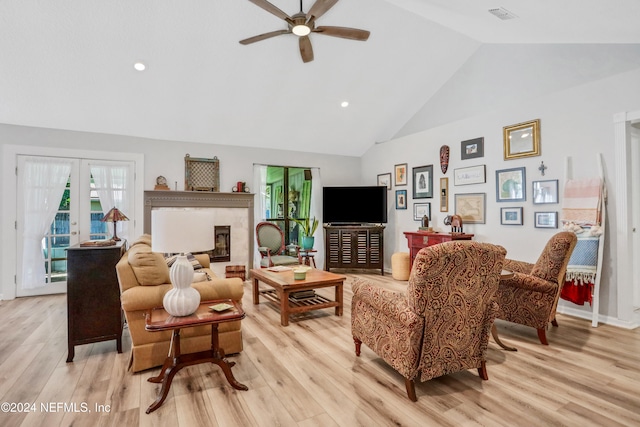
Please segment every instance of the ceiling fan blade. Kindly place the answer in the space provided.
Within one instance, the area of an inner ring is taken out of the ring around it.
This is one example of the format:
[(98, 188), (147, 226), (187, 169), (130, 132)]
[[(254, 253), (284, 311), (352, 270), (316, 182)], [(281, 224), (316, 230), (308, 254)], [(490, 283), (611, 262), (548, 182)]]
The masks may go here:
[(316, 27), (313, 31), (319, 33), (330, 36), (343, 38), (355, 40), (360, 41), (365, 41), (369, 38), (370, 32), (366, 30), (345, 27), (327, 26)]
[(338, 2), (338, 0), (317, 0), (309, 10), (306, 15), (307, 21), (314, 20), (314, 21), (324, 14)]
[(240, 44), (247, 45), (253, 43), (273, 37), (284, 34), (287, 34), (291, 32), (288, 30), (277, 30), (275, 31), (274, 31), (255, 36), (239, 41)]
[(293, 20), (284, 12), (277, 7), (266, 0), (248, 0), (253, 3), (257, 6), (288, 22), (288, 23), (293, 24)]
[(308, 62), (313, 61), (314, 58), (312, 46), (310, 40), (308, 36), (299, 37), (299, 44), (301, 56), (304, 63)]

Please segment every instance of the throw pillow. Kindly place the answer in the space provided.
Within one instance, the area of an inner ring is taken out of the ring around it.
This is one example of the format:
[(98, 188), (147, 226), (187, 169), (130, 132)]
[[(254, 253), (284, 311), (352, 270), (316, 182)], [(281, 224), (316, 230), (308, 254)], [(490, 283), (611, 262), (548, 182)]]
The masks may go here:
[[(187, 260), (191, 263), (194, 269), (194, 270), (198, 270), (203, 268), (203, 267), (195, 257), (192, 253), (188, 253), (184, 255), (188, 256), (187, 257)], [(168, 267), (171, 267), (177, 259), (178, 255), (175, 255), (165, 254), (165, 259)]]

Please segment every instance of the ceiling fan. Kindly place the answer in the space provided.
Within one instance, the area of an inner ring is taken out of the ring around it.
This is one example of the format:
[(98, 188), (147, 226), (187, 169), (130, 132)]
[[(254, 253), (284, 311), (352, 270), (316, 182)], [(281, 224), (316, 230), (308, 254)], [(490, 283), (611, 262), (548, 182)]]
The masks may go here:
[(317, 0), (306, 14), (302, 11), (302, 0), (300, 0), (300, 12), (290, 16), (266, 0), (248, 0), (251, 2), (285, 21), (288, 25), (287, 30), (278, 30), (251, 37), (240, 41), (240, 44), (246, 45), (280, 35), (287, 34), (293, 34), (299, 37), (299, 46), (302, 59), (305, 63), (312, 61), (314, 57), (313, 51), (309, 37), (309, 33), (316, 33), (336, 37), (360, 41), (366, 41), (370, 35), (369, 31), (354, 28), (331, 26), (315, 26), (315, 22), (319, 18), (338, 2), (338, 0)]

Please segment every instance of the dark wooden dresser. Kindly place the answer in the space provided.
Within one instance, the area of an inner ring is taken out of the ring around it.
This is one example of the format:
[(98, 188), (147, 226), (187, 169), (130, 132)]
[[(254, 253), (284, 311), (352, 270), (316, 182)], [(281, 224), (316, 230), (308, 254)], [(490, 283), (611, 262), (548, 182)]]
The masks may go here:
[(408, 245), (410, 252), (410, 267), (411, 269), (414, 261), (417, 254), (422, 248), (445, 242), (456, 240), (471, 240), (474, 234), (438, 232), (420, 231), (416, 231), (414, 232), (403, 232), (408, 241)]
[(380, 269), (381, 275), (384, 275), (384, 226), (380, 225), (328, 225), (324, 227), (325, 229), (325, 270), (329, 272), (331, 268), (364, 269)]
[(116, 340), (117, 352), (122, 353), (122, 339), (123, 317), (120, 299), (120, 292), (115, 267), (125, 251), (127, 242), (123, 240), (112, 246), (98, 247), (82, 247), (75, 245), (67, 249), (67, 298), (68, 320), (68, 355), (67, 362), (72, 362), (74, 357), (74, 347), (78, 345), (110, 340)]

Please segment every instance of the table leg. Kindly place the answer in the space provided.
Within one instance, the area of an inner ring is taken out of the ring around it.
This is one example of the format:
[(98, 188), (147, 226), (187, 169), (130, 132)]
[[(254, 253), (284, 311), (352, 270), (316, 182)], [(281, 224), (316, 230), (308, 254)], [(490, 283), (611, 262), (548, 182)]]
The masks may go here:
[(510, 347), (506, 345), (500, 340), (497, 329), (496, 325), (493, 323), (491, 328), (491, 332), (494, 339), (497, 344), (504, 349), (508, 351), (517, 351), (517, 348), (513, 347)]
[(253, 304), (255, 305), (259, 304), (259, 294), (258, 279), (254, 277), (253, 280)]
[(223, 349), (219, 347), (218, 330), (218, 325), (213, 323), (211, 335), (212, 355), (212, 362), (218, 365), (222, 370), (229, 384), (236, 389), (241, 390), (248, 390), (247, 386), (238, 382), (235, 378), (231, 370), (231, 369), (236, 363), (227, 361), (225, 353)]
[(343, 315), (343, 282), (340, 282), (335, 288), (335, 301), (339, 304), (335, 309), (335, 313), (338, 317)]
[(180, 329), (176, 329), (173, 331), (172, 342), (172, 353), (166, 358), (164, 363), (158, 376), (149, 378), (148, 381), (154, 383), (163, 383), (159, 394), (155, 401), (147, 408), (146, 413), (148, 414), (160, 407), (166, 398), (168, 393), (174, 376), (183, 366), (179, 365), (180, 351)]
[(281, 324), (283, 326), (288, 326), (289, 322), (289, 291), (278, 291), (280, 300), (280, 304)]

